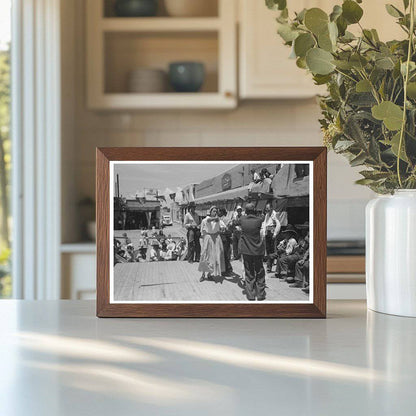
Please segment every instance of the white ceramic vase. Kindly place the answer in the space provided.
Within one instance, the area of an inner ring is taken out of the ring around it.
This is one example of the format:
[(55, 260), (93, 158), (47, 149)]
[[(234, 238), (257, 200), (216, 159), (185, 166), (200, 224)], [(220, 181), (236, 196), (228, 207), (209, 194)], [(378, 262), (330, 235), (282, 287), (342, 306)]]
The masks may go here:
[(397, 190), (394, 195), (380, 196), (370, 201), (366, 208), (366, 269), (367, 303), (369, 309), (384, 313), (412, 317), (416, 317), (416, 190)]

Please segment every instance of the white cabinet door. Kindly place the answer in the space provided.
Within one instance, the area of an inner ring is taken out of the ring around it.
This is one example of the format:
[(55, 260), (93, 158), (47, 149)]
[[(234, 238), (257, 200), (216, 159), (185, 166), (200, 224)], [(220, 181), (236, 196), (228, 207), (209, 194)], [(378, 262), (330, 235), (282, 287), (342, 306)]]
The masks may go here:
[[(304, 70), (297, 67), (294, 59), (289, 59), (290, 49), (284, 45), (280, 37), (276, 32), (277, 26), (275, 18), (279, 12), (268, 10), (263, 0), (238, 0), (240, 25), (239, 26), (240, 37), (239, 52), (239, 86), (241, 98), (307, 98), (323, 92), (324, 88), (315, 86), (310, 75)], [(360, 5), (364, 10), (364, 15), (361, 23), (365, 28), (377, 28), (380, 38), (384, 41), (403, 38), (403, 33), (393, 19), (386, 11), (384, 3), (374, 0), (368, 0)], [(290, 13), (300, 11), (304, 8), (319, 7), (329, 13), (334, 5), (341, 2), (334, 0), (292, 0), (288, 2)], [(403, 5), (402, 0), (393, 0), (389, 2), (402, 9)], [(360, 31), (358, 25), (349, 26), (350, 31), (356, 33)]]
[[(290, 49), (283, 42), (277, 33), (277, 24), (275, 18), (279, 12), (268, 10), (263, 0), (239, 0), (239, 30), (240, 34), (239, 53), (239, 92), (241, 98), (303, 98), (310, 97), (322, 92), (322, 89), (314, 85), (310, 75), (304, 70), (299, 69), (293, 59), (289, 59)], [(381, 39), (385, 41), (395, 38), (403, 38), (403, 33), (393, 19), (386, 11), (384, 3), (373, 0), (369, 0), (361, 4), (364, 10), (364, 15), (361, 23), (365, 28), (377, 28)], [(334, 0), (292, 0), (288, 2), (290, 13), (300, 11), (304, 8), (319, 7), (329, 13), (334, 5), (341, 2)], [(402, 10), (402, 0), (393, 0), (388, 2), (396, 5)], [(360, 29), (357, 24), (349, 27), (350, 32), (358, 33)]]
[[(311, 75), (296, 66), (295, 60), (289, 59), (290, 49), (283, 42), (277, 32), (277, 24), (275, 19), (279, 13), (266, 8), (264, 0), (239, 0), (240, 23), (239, 28), (240, 35), (239, 54), (239, 90), (241, 98), (304, 98), (316, 95), (320, 89), (314, 85)], [(322, 1), (293, 0), (289, 2), (291, 12), (301, 10), (306, 7), (322, 7)]]

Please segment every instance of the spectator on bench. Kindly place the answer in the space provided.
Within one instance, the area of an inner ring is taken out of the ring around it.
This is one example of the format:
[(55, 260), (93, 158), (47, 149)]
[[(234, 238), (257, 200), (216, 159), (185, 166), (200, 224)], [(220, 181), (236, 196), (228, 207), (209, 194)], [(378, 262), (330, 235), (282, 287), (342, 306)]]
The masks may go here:
[(303, 255), (303, 257), (296, 263), (295, 268), (295, 272), (294, 283), (290, 285), (290, 287), (305, 288), (309, 286), (309, 235), (305, 236), (305, 241), (307, 248)]
[(283, 234), (287, 242), (286, 244), (285, 251), (277, 259), (276, 275), (281, 279), (279, 280), (286, 281), (289, 283), (293, 283), (294, 279), (289, 277), (289, 272), (294, 271), (294, 267), (297, 261), (300, 260), (303, 255), (304, 251), (303, 247), (305, 242), (301, 239), (297, 243), (298, 235), (293, 226), (289, 225), (286, 229)]
[[(286, 279), (289, 265), (289, 261), (292, 259), (290, 256), (294, 255), (297, 244), (297, 233), (292, 225), (289, 224), (286, 228), (282, 233), (284, 238), (277, 246), (274, 254), (269, 257), (269, 264), (272, 265), (274, 260), (277, 260), (277, 263), (275, 277), (284, 280)], [(296, 261), (300, 259), (298, 258)]]
[[(308, 243), (305, 238), (300, 238), (298, 243), (295, 248), (291, 256), (284, 256), (283, 260), (287, 265), (287, 271), (285, 281), (288, 283), (294, 283), (295, 281), (294, 275), (295, 271), (295, 266), (298, 261), (302, 259), (305, 253), (309, 249)], [(293, 271), (293, 275), (289, 276), (289, 271)]]

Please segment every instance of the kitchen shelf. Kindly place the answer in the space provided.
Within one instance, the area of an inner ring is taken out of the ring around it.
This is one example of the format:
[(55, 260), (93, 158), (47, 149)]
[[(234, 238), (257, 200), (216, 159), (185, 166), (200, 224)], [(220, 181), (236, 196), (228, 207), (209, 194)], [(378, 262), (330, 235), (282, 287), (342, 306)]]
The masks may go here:
[(138, 32), (155, 32), (178, 31), (182, 32), (195, 31), (218, 31), (221, 26), (221, 20), (216, 17), (188, 18), (155, 17), (153, 18), (103, 18), (98, 21), (98, 28), (104, 31), (114, 31), (121, 32), (125, 31)]
[(230, 109), (235, 107), (234, 98), (231, 96), (221, 96), (217, 93), (169, 93), (147, 94), (122, 93), (118, 94), (104, 94), (100, 97), (100, 101), (94, 104), (105, 109), (194, 109), (220, 109), (218, 108)]
[[(218, 16), (210, 17), (191, 17), (187, 18), (171, 17), (122, 18), (103, 15), (103, 1), (87, 0), (87, 42), (86, 53), (87, 75), (87, 105), (89, 109), (103, 110), (166, 109), (231, 109), (237, 107), (237, 72), (236, 67), (237, 53), (236, 6), (234, 1), (226, 0), (218, 0)], [(169, 90), (159, 93), (140, 93), (128, 92), (128, 77), (130, 72), (140, 68), (161, 69), (167, 72), (170, 63), (176, 61), (195, 61), (204, 63), (206, 71), (206, 78), (200, 92), (191, 93), (177, 93)]]

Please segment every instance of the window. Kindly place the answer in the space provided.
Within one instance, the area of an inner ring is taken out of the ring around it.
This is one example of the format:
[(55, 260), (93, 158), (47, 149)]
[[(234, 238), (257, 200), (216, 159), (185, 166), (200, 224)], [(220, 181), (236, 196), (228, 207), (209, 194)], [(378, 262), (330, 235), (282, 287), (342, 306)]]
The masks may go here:
[(11, 0), (0, 0), (0, 298), (7, 298), (12, 296), (12, 289), (10, 257), (11, 250), (10, 231), (11, 220), (10, 215), (10, 183), (11, 161), (10, 114), (10, 54), (11, 32)]

